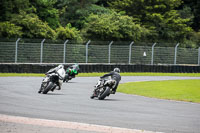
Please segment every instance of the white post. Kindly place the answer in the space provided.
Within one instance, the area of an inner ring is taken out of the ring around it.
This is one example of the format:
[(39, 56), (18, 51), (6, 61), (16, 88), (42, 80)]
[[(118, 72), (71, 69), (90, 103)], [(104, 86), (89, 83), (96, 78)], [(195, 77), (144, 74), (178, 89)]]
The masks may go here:
[(152, 56), (151, 61), (151, 65), (153, 65), (154, 59), (154, 48), (156, 44), (155, 42), (152, 46)]
[(198, 65), (200, 65), (200, 46), (198, 49)]
[(132, 46), (134, 43), (134, 42), (133, 40), (130, 44), (129, 49), (129, 64), (131, 64), (131, 60), (132, 50)]
[(41, 43), (41, 48), (40, 59), (40, 63), (44, 62), (43, 61), (43, 46), (45, 39), (43, 39)]
[(86, 44), (86, 63), (88, 63), (88, 46), (91, 41), (89, 40)]
[(66, 55), (65, 52), (66, 54), (66, 45), (68, 41), (67, 39), (64, 43), (64, 47), (63, 56), (63, 63), (65, 63), (65, 59)]
[(177, 48), (179, 45), (179, 43), (177, 43), (177, 45), (175, 47), (175, 52), (174, 61), (174, 65), (176, 65), (177, 52)]
[(20, 40), (20, 38), (18, 38), (16, 42), (15, 53), (15, 63), (17, 63), (18, 50), (18, 43)]
[(112, 40), (109, 44), (109, 49), (108, 53), (109, 51), (108, 55), (109, 54), (108, 62), (110, 65), (110, 58), (111, 50), (111, 46), (113, 43), (113, 42)]

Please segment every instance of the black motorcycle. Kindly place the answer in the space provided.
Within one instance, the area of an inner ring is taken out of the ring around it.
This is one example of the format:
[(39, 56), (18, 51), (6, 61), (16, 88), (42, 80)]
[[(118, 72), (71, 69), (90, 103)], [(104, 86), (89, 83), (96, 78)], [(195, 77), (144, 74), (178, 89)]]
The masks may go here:
[(58, 72), (54, 71), (56, 72), (53, 72), (49, 74), (47, 72), (46, 76), (42, 81), (41, 86), (38, 92), (39, 93), (47, 94), (49, 91), (54, 91), (57, 87), (59, 91), (61, 88), (59, 87), (62, 87), (58, 84), (62, 84), (63, 80), (63, 79)]
[(113, 93), (112, 89), (115, 84), (116, 81), (115, 80), (105, 79), (99, 79), (96, 85), (95, 84), (95, 88), (91, 97), (90, 98), (92, 99), (96, 97), (100, 100), (104, 100), (106, 96), (108, 96)]

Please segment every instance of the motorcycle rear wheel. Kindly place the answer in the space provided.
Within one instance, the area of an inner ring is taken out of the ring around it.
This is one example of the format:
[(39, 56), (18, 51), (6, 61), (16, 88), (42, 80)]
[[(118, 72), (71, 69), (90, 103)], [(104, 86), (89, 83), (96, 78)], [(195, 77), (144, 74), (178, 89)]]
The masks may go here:
[(106, 87), (105, 91), (98, 95), (98, 99), (100, 100), (104, 100), (107, 95), (110, 94), (110, 88), (108, 87)]
[(46, 88), (44, 88), (43, 94), (47, 94), (52, 88), (54, 84), (51, 82), (50, 81)]

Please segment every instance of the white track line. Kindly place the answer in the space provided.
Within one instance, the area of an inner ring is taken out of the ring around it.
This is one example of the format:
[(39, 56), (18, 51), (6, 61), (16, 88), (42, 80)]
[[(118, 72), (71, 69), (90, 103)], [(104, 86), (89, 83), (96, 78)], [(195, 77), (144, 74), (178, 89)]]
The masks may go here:
[(124, 128), (115, 127), (107, 126), (98, 125), (90, 124), (80, 123), (76, 122), (62, 121), (54, 120), (40, 119), (24, 117), (16, 116), (12, 116), (0, 114), (0, 121), (7, 122), (17, 123), (22, 124), (36, 125), (40, 126), (49, 127), (61, 128), (72, 129), (86, 131), (91, 131), (105, 133), (157, 133), (159, 132), (154, 132), (150, 131), (140, 130)]

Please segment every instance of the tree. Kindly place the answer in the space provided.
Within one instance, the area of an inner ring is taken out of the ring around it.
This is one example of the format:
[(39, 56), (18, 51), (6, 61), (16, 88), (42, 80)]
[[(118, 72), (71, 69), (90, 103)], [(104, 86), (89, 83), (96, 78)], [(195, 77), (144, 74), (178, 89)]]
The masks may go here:
[(87, 35), (87, 37), (91, 38), (95, 40), (97, 39), (106, 40), (130, 40), (139, 41), (143, 36), (143, 40), (148, 33), (148, 30), (138, 24), (136, 24), (134, 23), (132, 18), (126, 15), (122, 15), (114, 12), (110, 14), (106, 14), (96, 15), (92, 14), (88, 17), (87, 22), (84, 27), (84, 29)]
[(100, 14), (109, 12), (109, 10), (101, 6), (99, 6), (95, 4), (98, 0), (58, 0), (57, 5), (57, 6), (60, 10), (62, 14), (60, 14), (61, 22), (62, 26), (64, 26), (68, 23), (69, 23), (73, 24), (71, 25), (79, 29), (81, 29), (83, 26), (85, 22), (85, 20), (91, 13), (96, 14)]
[(181, 42), (185, 40), (187, 36), (189, 36), (192, 31), (192, 29), (187, 25), (191, 19), (187, 18), (181, 18), (177, 11), (175, 8), (181, 5), (182, 1), (180, 0), (153, 0), (149, 1), (139, 0), (112, 0), (114, 1), (110, 2), (110, 7), (114, 9), (119, 12), (123, 11), (128, 15), (133, 17), (135, 22), (140, 24), (144, 26), (151, 31), (152, 34), (150, 38), (151, 38), (155, 41), (164, 40), (177, 41), (181, 41)]
[(177, 9), (180, 11), (186, 11), (184, 10), (188, 9), (191, 11), (189, 12), (184, 12), (185, 14), (190, 15), (194, 18), (192, 18), (193, 21), (191, 22), (193, 22), (191, 26), (192, 26), (192, 27), (197, 33), (200, 29), (200, 1), (198, 0), (183, 0), (183, 4)]
[(12, 18), (11, 22), (18, 26), (22, 27), (22, 30), (24, 34), (23, 33), (23, 37), (32, 38), (44, 38), (55, 39), (56, 33), (55, 35), (55, 31), (50, 28), (47, 23), (40, 20), (37, 15), (32, 13), (31, 14), (27, 14), (24, 12), (19, 13), (21, 14), (14, 15), (16, 16)]
[(113, 0), (97, 0), (99, 1), (95, 4), (102, 6), (101, 5), (105, 7), (106, 7), (110, 6), (107, 4)]
[(36, 13), (42, 21), (47, 22), (50, 27), (54, 29), (55, 29), (60, 26), (59, 17), (58, 9), (54, 8), (55, 4), (56, 4), (57, 0), (31, 0), (31, 4), (36, 8)]
[(31, 5), (29, 1), (30, 0), (0, 0), (0, 15), (1, 13), (0, 17), (0, 21), (9, 21), (12, 17), (13, 14), (17, 14), (21, 11), (30, 12), (33, 10), (35, 9), (31, 6)]

